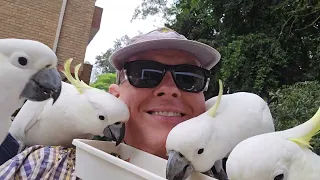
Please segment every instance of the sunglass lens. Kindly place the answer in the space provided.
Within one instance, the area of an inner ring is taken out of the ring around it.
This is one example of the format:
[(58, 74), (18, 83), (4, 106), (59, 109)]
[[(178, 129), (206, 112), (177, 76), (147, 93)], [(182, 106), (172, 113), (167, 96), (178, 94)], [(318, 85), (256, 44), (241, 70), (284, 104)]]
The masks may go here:
[(175, 80), (177, 84), (178, 87), (186, 91), (193, 92), (198, 92), (202, 91), (205, 85), (206, 81), (205, 74), (201, 69), (189, 66), (179, 66), (181, 67), (177, 67), (175, 71)]
[(156, 64), (154, 64), (146, 62), (139, 62), (130, 64), (129, 65), (127, 69), (127, 75), (129, 80), (132, 85), (137, 87), (144, 88), (149, 88), (154, 87), (158, 85), (162, 79), (162, 75), (163, 73), (159, 67), (157, 68)]

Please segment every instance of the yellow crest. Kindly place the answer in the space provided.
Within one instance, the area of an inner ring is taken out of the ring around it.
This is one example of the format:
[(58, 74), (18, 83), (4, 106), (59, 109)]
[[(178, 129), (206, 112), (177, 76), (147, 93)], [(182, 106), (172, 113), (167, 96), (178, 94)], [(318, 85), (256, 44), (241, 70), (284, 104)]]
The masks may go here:
[(75, 77), (74, 79), (70, 71), (70, 66), (73, 59), (71, 58), (66, 61), (65, 60), (64, 67), (64, 71), (62, 71), (63, 73), (71, 84), (75, 86), (80, 93), (83, 93), (83, 90), (86, 88), (92, 88), (82, 81), (82, 79), (80, 82), (79, 75), (79, 70), (82, 64), (81, 63), (75, 66), (74, 71)]
[(313, 149), (311, 145), (310, 146), (310, 142), (312, 138), (312, 137), (319, 133), (320, 129), (320, 106), (317, 111), (311, 119), (307, 122), (305, 123), (310, 123), (310, 126), (312, 126), (311, 130), (305, 135), (301, 137), (295, 138), (291, 138), (288, 140), (292, 141), (301, 146), (308, 147), (312, 149)]
[(223, 92), (223, 85), (221, 80), (219, 78), (219, 91), (217, 100), (215, 104), (208, 110), (208, 114), (212, 117), (214, 117), (216, 114), (218, 107), (220, 103)]

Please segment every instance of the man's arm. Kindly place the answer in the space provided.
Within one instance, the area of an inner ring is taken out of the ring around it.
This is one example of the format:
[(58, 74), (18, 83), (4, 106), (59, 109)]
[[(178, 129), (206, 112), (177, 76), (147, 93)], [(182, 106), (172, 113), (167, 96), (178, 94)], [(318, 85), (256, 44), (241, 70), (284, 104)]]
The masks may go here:
[(12, 137), (10, 133), (8, 135), (2, 144), (1, 143), (0, 150), (0, 165), (2, 165), (4, 163), (8, 160), (15, 156), (18, 152), (19, 148), (19, 143)]
[(18, 154), (10, 159), (0, 166), (0, 180), (9, 179), (23, 180), (26, 179), (66, 179), (75, 180), (79, 179), (74, 175), (75, 167), (75, 148), (67, 148), (60, 146), (50, 146), (37, 145), (28, 147)]

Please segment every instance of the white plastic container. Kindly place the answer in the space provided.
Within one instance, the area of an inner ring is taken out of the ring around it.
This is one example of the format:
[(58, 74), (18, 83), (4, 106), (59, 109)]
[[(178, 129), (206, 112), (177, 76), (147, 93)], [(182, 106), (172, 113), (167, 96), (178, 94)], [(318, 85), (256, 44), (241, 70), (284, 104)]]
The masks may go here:
[[(165, 180), (166, 166), (167, 160), (158, 157), (122, 143), (116, 147), (114, 142), (113, 142), (80, 139), (74, 139), (72, 144), (76, 146), (76, 156), (75, 175), (83, 180), (98, 180), (102, 179), (121, 180), (141, 180), (145, 179), (152, 180)], [(187, 180), (217, 180), (203, 174), (194, 172)], [(121, 159), (110, 154), (111, 152), (120, 155)], [(124, 161), (129, 158), (129, 162)]]

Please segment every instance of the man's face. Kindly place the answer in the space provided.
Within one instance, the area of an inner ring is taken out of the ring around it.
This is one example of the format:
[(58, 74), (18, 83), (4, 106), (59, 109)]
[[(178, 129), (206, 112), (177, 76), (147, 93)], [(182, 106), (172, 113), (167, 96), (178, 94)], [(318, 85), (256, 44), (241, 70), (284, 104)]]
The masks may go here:
[[(166, 159), (166, 151), (165, 147), (167, 135), (173, 127), (180, 123), (198, 115), (205, 111), (205, 100), (203, 92), (197, 93), (192, 93), (183, 91), (177, 88), (171, 75), (168, 71), (159, 85), (154, 88), (138, 88), (134, 87), (126, 80), (119, 86), (114, 84), (110, 86), (109, 92), (117, 96), (127, 104), (130, 112), (130, 118), (126, 125), (126, 133), (124, 141), (129, 145), (142, 150)], [(185, 64), (199, 65), (199, 62), (191, 55), (185, 52), (174, 50), (156, 50), (138, 54), (128, 60), (130, 61), (141, 60), (151, 60), (170, 65)], [(179, 116), (172, 116), (173, 113)], [(183, 113), (183, 117), (179, 115)]]

